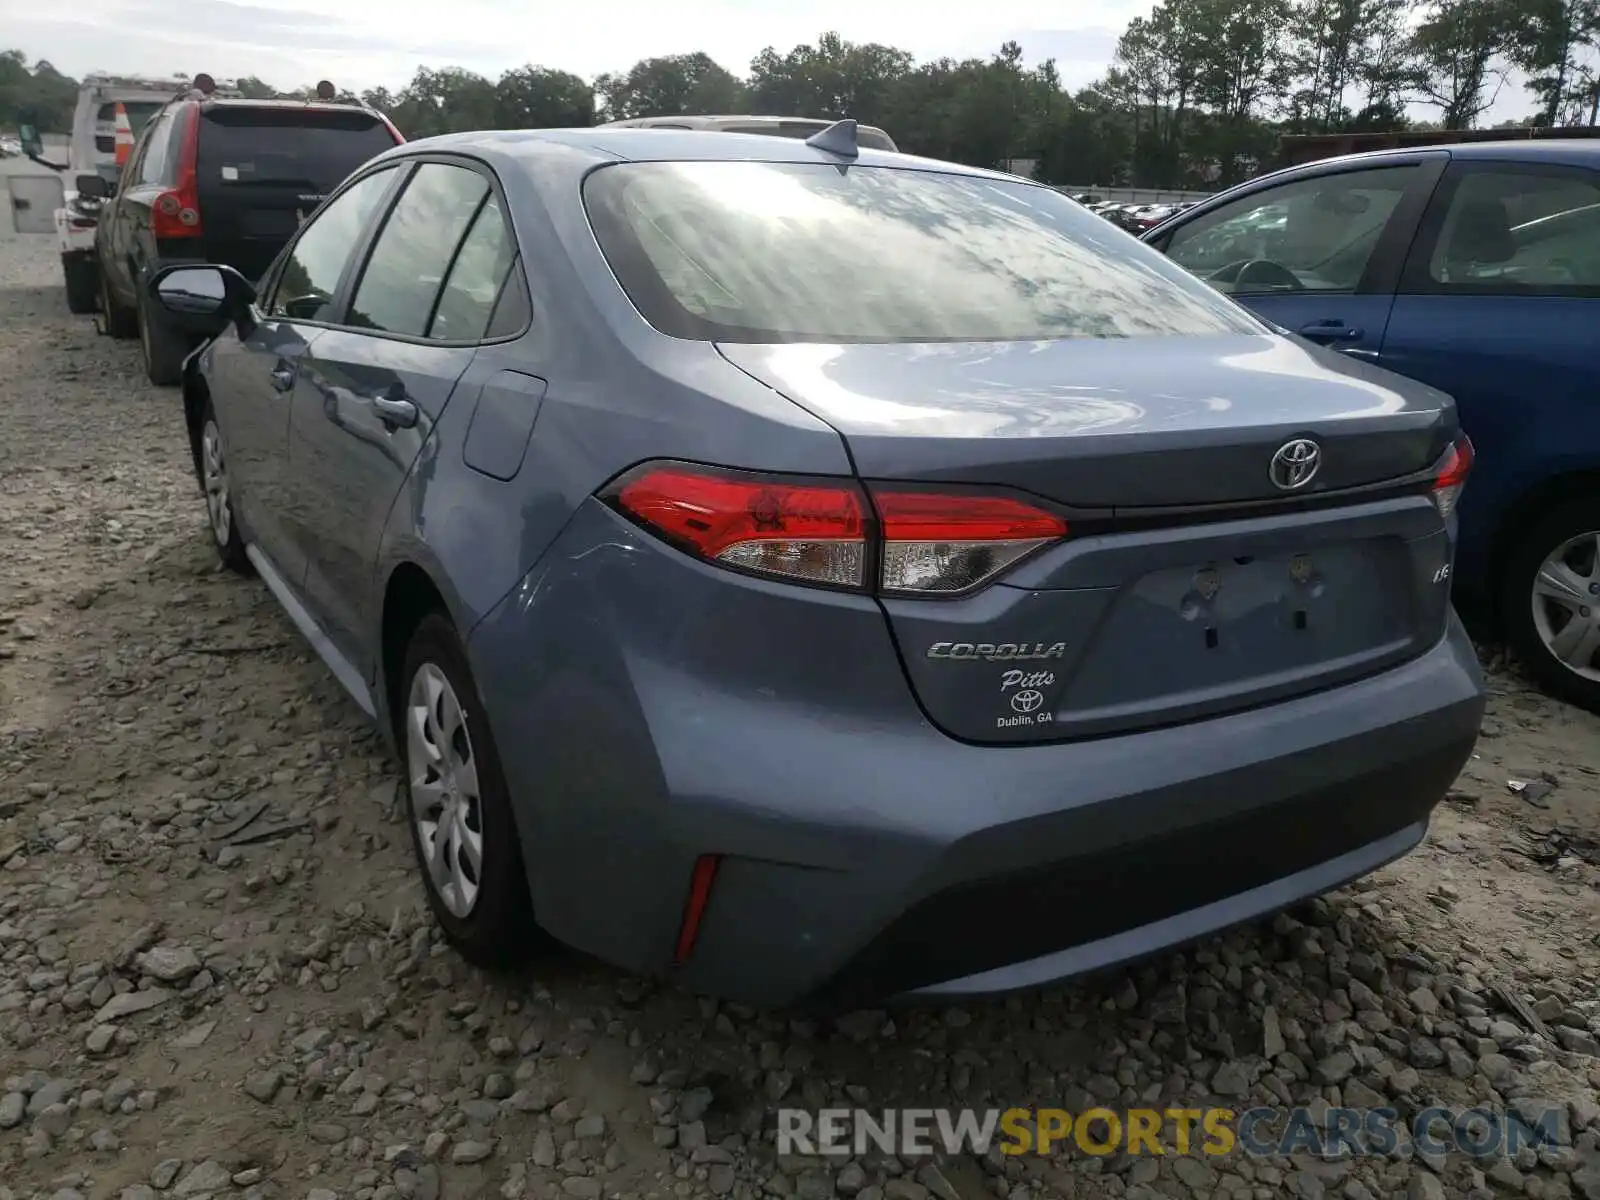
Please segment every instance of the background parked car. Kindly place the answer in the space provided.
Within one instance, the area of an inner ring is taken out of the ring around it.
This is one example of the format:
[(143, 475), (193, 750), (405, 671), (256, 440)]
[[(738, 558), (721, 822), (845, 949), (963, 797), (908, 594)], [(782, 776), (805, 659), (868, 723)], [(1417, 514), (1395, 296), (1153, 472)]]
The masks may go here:
[(80, 183), (85, 176), (96, 176), (109, 185), (118, 177), (115, 118), (120, 105), (135, 136), (151, 117), (187, 85), (173, 78), (96, 74), (87, 75), (80, 84), (64, 163), (45, 159), (42, 140), (19, 148), (56, 174), (34, 175), (7, 179), (14, 203), (21, 192), (31, 219), (18, 218), (18, 231), (56, 234), (58, 242), (68, 306), (73, 313), (88, 314), (97, 310), (98, 286), (94, 253), (94, 232), (104, 193), (91, 181), (86, 192)]
[(104, 329), (115, 337), (139, 337), (146, 374), (157, 384), (177, 384), (184, 357), (203, 339), (224, 326), (177, 328), (159, 307), (147, 302), (145, 285), (152, 274), (173, 261), (206, 261), (229, 265), (251, 280), (260, 277), (304, 220), (353, 169), (405, 140), (384, 115), (362, 105), (332, 102), (333, 86), (322, 84), (327, 101), (250, 100), (208, 92), (203, 87), (169, 102), (153, 117), (141, 135), (111, 197), (105, 201), (94, 235)]
[[(785, 137), (804, 140), (828, 128), (834, 122), (814, 118), (747, 115), (674, 115), (625, 119), (602, 123), (596, 128), (643, 128), (687, 130), (691, 129)], [(897, 147), (892, 138), (880, 128), (868, 125), (856, 125), (857, 144), (872, 149), (896, 151)]]
[(1600, 141), (1554, 140), (1477, 143), (1346, 156), (1274, 173), (1214, 197), (1150, 233), (1150, 243), (1273, 322), (1342, 353), (1427, 382), (1453, 395), (1479, 454), (1478, 471), (1462, 505), (1463, 542), (1455, 568), (1455, 595), (1464, 615), (1487, 636), (1504, 636), (1547, 691), (1600, 712), (1600, 351)]

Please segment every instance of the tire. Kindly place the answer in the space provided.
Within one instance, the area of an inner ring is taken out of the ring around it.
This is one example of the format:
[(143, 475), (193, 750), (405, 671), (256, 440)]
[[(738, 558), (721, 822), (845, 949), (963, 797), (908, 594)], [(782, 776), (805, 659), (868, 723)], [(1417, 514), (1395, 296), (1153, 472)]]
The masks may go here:
[[(1600, 712), (1600, 499), (1583, 498), (1565, 502), (1541, 514), (1519, 535), (1506, 567), (1500, 607), (1507, 639), (1525, 670), (1547, 693), (1593, 712)], [(1564, 602), (1549, 598), (1552, 589), (1540, 586), (1541, 576), (1566, 582)], [(1576, 655), (1587, 657), (1587, 662), (1572, 662), (1574, 651), (1564, 650), (1562, 642), (1577, 642)]]
[(211, 402), (207, 399), (202, 415), (196, 468), (207, 507), (208, 525), (214, 546), (222, 563), (237, 574), (249, 574), (251, 569), (234, 511), (231, 478), (228, 473), (226, 449)]
[(115, 339), (124, 340), (138, 336), (137, 313), (121, 305), (116, 299), (110, 285), (107, 272), (102, 269), (95, 272), (99, 277), (99, 304), (101, 332)]
[[(410, 638), (398, 691), (398, 710), (394, 715), (413, 846), (434, 915), (450, 943), (469, 963), (496, 970), (516, 965), (547, 940), (534, 923), (521, 851), (501, 764), (466, 657), (452, 624), (436, 611), (423, 618)], [(481, 850), (478, 870), (460, 869), (452, 878), (476, 885), (473, 896), (440, 883), (452, 881), (451, 865), (464, 862), (456, 846), (444, 840), (448, 827), (476, 836)], [(433, 764), (442, 741), (452, 767), (442, 775)], [(460, 823), (450, 827), (440, 819), (454, 803), (462, 805)], [(444, 786), (423, 792), (423, 780), (431, 775)], [(422, 724), (411, 717), (415, 706), (429, 711)], [(453, 729), (460, 729), (465, 737), (440, 737)]]
[(137, 321), (142, 359), (148, 379), (157, 386), (173, 386), (181, 383), (184, 360), (190, 349), (186, 338), (169, 327), (154, 310), (148, 298), (141, 298), (138, 308)]
[(99, 284), (95, 261), (92, 255), (81, 253), (61, 255), (67, 305), (70, 312), (79, 315), (93, 314), (97, 311), (99, 302)]

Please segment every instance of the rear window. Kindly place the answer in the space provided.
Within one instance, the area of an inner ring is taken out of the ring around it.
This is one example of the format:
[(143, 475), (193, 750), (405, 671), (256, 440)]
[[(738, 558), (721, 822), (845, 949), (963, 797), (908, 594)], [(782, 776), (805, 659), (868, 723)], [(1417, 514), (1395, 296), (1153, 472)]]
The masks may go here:
[(208, 188), (256, 185), (295, 187), (318, 193), (330, 192), (360, 165), (397, 144), (386, 125), (376, 115), (356, 109), (345, 111), (223, 107), (204, 110), (198, 145), (199, 184)]
[[(137, 138), (144, 127), (156, 113), (164, 107), (165, 101), (124, 101), (123, 106), (127, 114), (133, 135)], [(115, 120), (116, 102), (110, 102), (100, 105), (96, 115), (97, 125), (112, 126)], [(115, 136), (113, 132), (97, 132), (95, 140), (97, 152), (105, 153), (115, 153)]]
[(928, 342), (1036, 340), (1262, 332), (1264, 328), (1236, 304), (1061, 194), (1037, 185), (881, 167), (709, 161), (618, 164), (590, 173), (583, 194), (599, 244), (632, 302), (655, 328), (677, 337), (732, 342)]

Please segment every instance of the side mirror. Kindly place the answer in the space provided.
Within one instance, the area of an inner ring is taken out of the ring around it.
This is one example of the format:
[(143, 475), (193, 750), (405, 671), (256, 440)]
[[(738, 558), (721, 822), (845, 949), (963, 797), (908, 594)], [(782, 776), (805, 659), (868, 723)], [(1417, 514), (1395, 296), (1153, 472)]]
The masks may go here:
[(150, 292), (166, 311), (179, 319), (179, 324), (203, 333), (216, 333), (218, 318), (233, 321), (245, 335), (253, 324), (251, 306), (256, 298), (255, 288), (233, 268), (220, 265), (174, 265), (157, 272), (149, 281)]
[(103, 177), (95, 173), (85, 173), (75, 176), (75, 186), (79, 197), (99, 200), (103, 200), (111, 196), (111, 188), (109, 182)]
[(36, 125), (29, 123), (19, 124), (19, 139), (24, 154), (30, 157), (39, 156), (45, 152), (41, 136)]

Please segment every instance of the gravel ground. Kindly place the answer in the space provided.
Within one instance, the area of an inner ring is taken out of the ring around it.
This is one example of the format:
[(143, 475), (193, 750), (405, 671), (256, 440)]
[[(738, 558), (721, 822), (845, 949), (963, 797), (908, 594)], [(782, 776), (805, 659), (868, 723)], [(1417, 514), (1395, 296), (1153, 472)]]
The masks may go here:
[[(1540, 697), (1495, 664), (1493, 701), (1479, 750), (1420, 851), (1376, 877), (1275, 921), (1090, 983), (958, 1008), (862, 1013), (829, 1023), (717, 1005), (565, 955), (507, 981), (470, 970), (442, 945), (424, 912), (390, 766), (358, 714), (256, 583), (218, 572), (183, 449), (178, 396), (143, 384), (132, 343), (112, 343), (66, 311), (51, 240), (19, 237), (0, 231), (0, 1198), (380, 1200), (485, 1197), (851, 1197), (866, 1200), (1080, 1197), (1600, 1197), (1600, 721)], [(1221, 1104), (1564, 1107), (1563, 1145), (1500, 1160), (1410, 1154), (1352, 1160), (1059, 1155), (907, 1162), (877, 1153), (851, 1161), (778, 1158), (771, 1138), (778, 1106), (1197, 1106)]]

